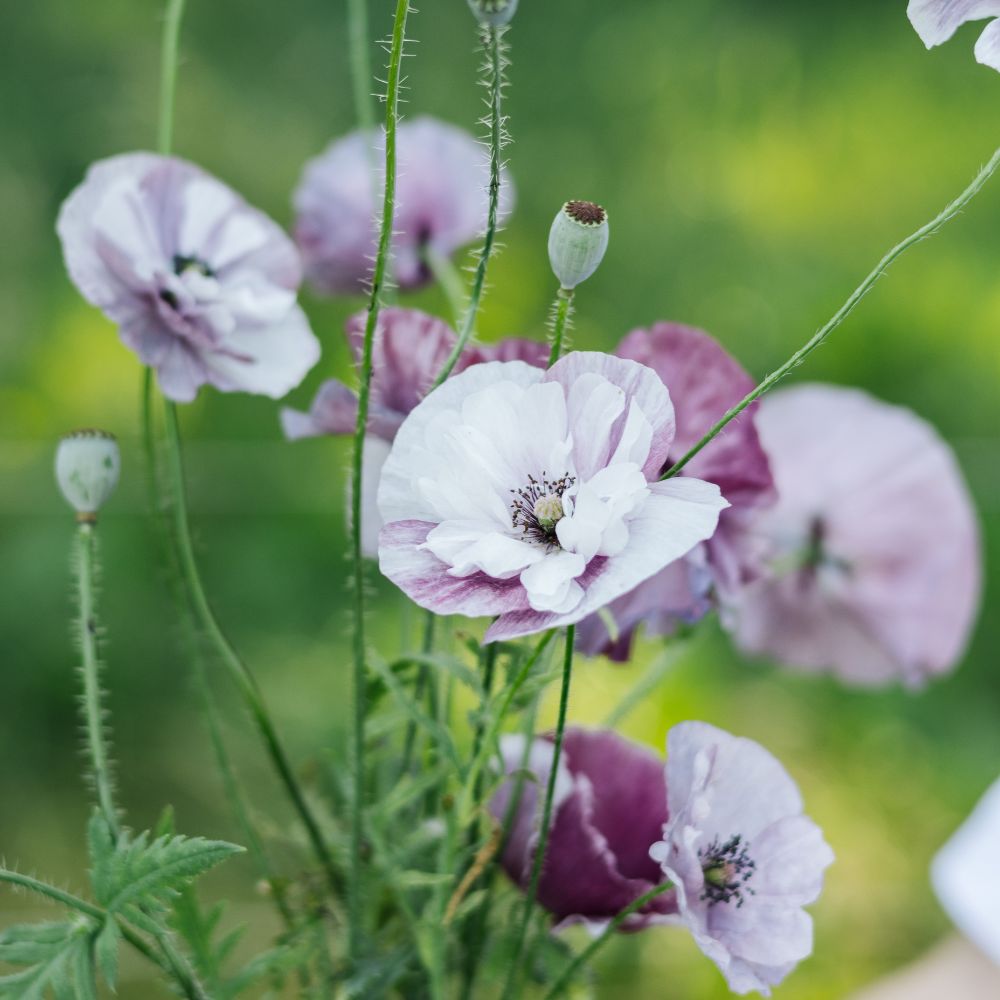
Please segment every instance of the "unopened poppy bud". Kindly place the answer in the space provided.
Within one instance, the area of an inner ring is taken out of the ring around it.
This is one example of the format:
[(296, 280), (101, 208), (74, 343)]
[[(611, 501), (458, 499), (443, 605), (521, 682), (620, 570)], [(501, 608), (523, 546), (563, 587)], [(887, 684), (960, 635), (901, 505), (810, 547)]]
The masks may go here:
[(56, 478), (61, 491), (69, 504), (75, 509), (79, 522), (96, 521), (96, 514), (113, 492), (118, 482), (120, 467), (120, 455), (118, 443), (114, 436), (102, 430), (85, 429), (73, 432), (63, 437), (58, 446), (55, 462)]
[(470, 8), (480, 24), (496, 27), (507, 25), (515, 14), (519, 0), (468, 0)]
[(583, 201), (570, 201), (564, 205), (553, 222), (548, 243), (550, 262), (554, 273), (563, 288), (572, 289), (592, 275), (600, 264), (607, 249), (609, 234), (607, 211), (595, 203)]

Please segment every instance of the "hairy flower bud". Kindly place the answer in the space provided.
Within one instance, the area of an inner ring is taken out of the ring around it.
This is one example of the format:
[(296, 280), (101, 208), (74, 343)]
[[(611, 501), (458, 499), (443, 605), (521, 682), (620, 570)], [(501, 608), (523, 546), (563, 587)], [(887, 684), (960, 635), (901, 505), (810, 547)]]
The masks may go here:
[(94, 521), (98, 511), (114, 491), (118, 481), (120, 468), (120, 455), (118, 443), (114, 436), (102, 430), (84, 429), (67, 434), (61, 439), (56, 453), (55, 468), (57, 482), (67, 502), (76, 510), (78, 521)]
[(595, 203), (583, 201), (570, 201), (565, 204), (556, 217), (551, 227), (548, 244), (550, 261), (553, 271), (563, 288), (572, 289), (592, 275), (600, 264), (607, 249), (609, 234), (607, 211)]
[(519, 0), (468, 0), (470, 8), (480, 24), (496, 27), (507, 25), (511, 20), (516, 12)]

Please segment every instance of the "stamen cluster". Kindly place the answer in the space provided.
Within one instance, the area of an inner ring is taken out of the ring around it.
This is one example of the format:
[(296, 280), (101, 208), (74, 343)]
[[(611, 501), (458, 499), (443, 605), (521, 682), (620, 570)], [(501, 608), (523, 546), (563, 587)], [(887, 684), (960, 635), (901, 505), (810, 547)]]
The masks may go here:
[(564, 514), (562, 499), (564, 493), (576, 483), (576, 478), (565, 474), (561, 478), (549, 481), (544, 470), (540, 481), (529, 475), (527, 486), (509, 491), (516, 496), (510, 505), (513, 527), (520, 528), (528, 540), (539, 542), (550, 547), (559, 545), (556, 533), (556, 525)]
[(754, 895), (755, 891), (746, 885), (757, 868), (739, 834), (720, 844), (719, 838), (715, 838), (707, 848), (699, 850), (705, 880), (701, 900), (707, 900), (710, 906), (719, 903), (728, 903), (735, 899), (737, 908), (741, 908), (745, 900), (745, 894)]

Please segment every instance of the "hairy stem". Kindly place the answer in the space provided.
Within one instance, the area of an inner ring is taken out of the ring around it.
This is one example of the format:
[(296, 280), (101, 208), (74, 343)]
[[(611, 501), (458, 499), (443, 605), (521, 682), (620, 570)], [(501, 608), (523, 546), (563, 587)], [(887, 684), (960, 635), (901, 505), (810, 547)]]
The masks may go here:
[(78, 638), (82, 658), (81, 669), (84, 689), (82, 703), (87, 744), (98, 807), (115, 839), (121, 834), (118, 814), (114, 803), (112, 774), (106, 736), (99, 675), (100, 667), (98, 644), (99, 627), (96, 610), (95, 583), (97, 554), (93, 523), (80, 523), (77, 530), (75, 564), (79, 605)]
[(484, 287), (489, 262), (494, 250), (498, 219), (499, 198), (501, 185), (501, 151), (507, 140), (502, 107), (504, 71), (507, 65), (503, 40), (507, 26), (483, 26), (482, 39), (486, 57), (487, 84), (489, 89), (490, 175), (487, 227), (476, 268), (468, 303), (455, 345), (431, 387), (436, 388), (448, 378), (473, 334)]
[(579, 968), (593, 958), (594, 954), (612, 937), (617, 930), (628, 918), (657, 897), (674, 888), (674, 883), (668, 881), (657, 886), (635, 900), (613, 918), (603, 932), (574, 958), (544, 996), (543, 1000), (555, 1000), (569, 983)]
[(408, 0), (397, 0), (392, 36), (385, 101), (385, 183), (379, 241), (374, 268), (363, 344), (351, 478), (351, 547), (354, 575), (354, 604), (353, 669), (354, 707), (353, 732), (354, 798), (352, 816), (348, 892), (349, 954), (352, 964), (357, 968), (364, 949), (363, 908), (364, 875), (363, 868), (363, 812), (366, 794), (364, 750), (364, 731), (367, 708), (366, 695), (365, 581), (361, 539), (363, 448), (368, 418), (374, 335), (381, 306), (394, 221), (396, 174), (396, 142), (400, 80), (407, 19), (409, 11)]
[(676, 475), (733, 420), (801, 363), (846, 319), (896, 259), (914, 245), (934, 234), (961, 211), (981, 190), (1000, 165), (1000, 147), (966, 189), (937, 216), (900, 242), (885, 255), (828, 322), (822, 327), (776, 371), (770, 374), (743, 399), (723, 415), (719, 420), (682, 458), (667, 470), (661, 478), (668, 479)]
[(561, 357), (566, 331), (570, 325), (570, 318), (572, 314), (572, 306), (574, 290), (560, 287), (553, 305), (552, 332), (551, 348), (548, 363), (549, 368)]
[(503, 1000), (514, 997), (521, 970), (521, 960), (528, 928), (532, 918), (548, 846), (557, 778), (565, 729), (574, 652), (575, 627), (571, 625), (566, 629), (563, 668), (557, 721), (553, 739), (553, 750), (539, 830), (538, 842), (534, 854), (528, 889), (525, 898), (523, 913), (515, 941), (515, 945), (503, 994)]
[(173, 139), (174, 107), (177, 71), (179, 36), (185, 0), (167, 0), (161, 46), (161, 63), (160, 96), (157, 150), (165, 156), (171, 151)]
[(181, 443), (176, 405), (165, 400), (166, 448), (166, 473), (171, 495), (175, 546), (181, 575), (194, 619), (229, 672), (241, 695), (262, 738), (271, 761), (294, 809), (304, 826), (314, 853), (323, 870), (330, 888), (335, 894), (339, 892), (341, 881), (318, 823), (309, 806), (278, 735), (256, 680), (222, 630), (207, 599), (194, 552), (188, 519)]

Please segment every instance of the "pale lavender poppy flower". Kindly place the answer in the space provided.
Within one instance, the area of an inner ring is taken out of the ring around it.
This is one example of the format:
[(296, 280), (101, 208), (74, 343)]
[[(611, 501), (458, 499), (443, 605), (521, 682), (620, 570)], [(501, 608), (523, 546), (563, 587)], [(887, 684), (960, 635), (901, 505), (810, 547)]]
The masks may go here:
[[(588, 654), (603, 653), (618, 661), (628, 660), (634, 632), (641, 623), (650, 634), (669, 634), (682, 622), (695, 622), (711, 608), (714, 595), (755, 577), (759, 570), (759, 553), (744, 529), (747, 511), (774, 502), (774, 490), (768, 462), (754, 427), (756, 403), (688, 464), (683, 473), (715, 483), (732, 506), (721, 514), (717, 532), (705, 543), (613, 603), (607, 608), (619, 632), (613, 640), (603, 617), (594, 616), (581, 623), (577, 646)], [(722, 346), (703, 330), (663, 321), (647, 329), (635, 329), (621, 343), (615, 353), (651, 367), (668, 387), (676, 412), (676, 434), (664, 467), (681, 458), (729, 408), (755, 387), (752, 379)]]
[(980, 35), (975, 47), (975, 55), (978, 62), (1000, 71), (1000, 0), (910, 0), (907, 11), (909, 19), (924, 43), (929, 48), (939, 45), (950, 39), (962, 24), (970, 21), (991, 20)]
[(319, 358), (319, 344), (295, 298), (301, 277), (299, 259), (293, 243), (276, 224), (202, 169), (182, 160), (146, 153), (128, 153), (95, 163), (61, 207), (57, 225), (69, 274), (85, 298), (118, 324), (121, 340), (154, 370), (164, 395), (177, 402), (191, 402), (201, 385), (208, 383), (223, 391), (242, 391), (280, 398), (297, 385)]
[(969, 817), (937, 855), (932, 866), (932, 880), (938, 898), (956, 926), (987, 955), (1000, 966), (1000, 867), (997, 863), (997, 850), (1000, 843), (1000, 780), (988, 790)]
[(680, 922), (688, 928), (702, 951), (718, 965), (733, 992), (744, 994), (755, 991), (767, 996), (813, 949), (812, 919), (802, 908), (816, 900), (821, 892), (825, 868), (834, 860), (818, 826), (805, 815), (798, 788), (779, 762), (757, 742), (733, 736), (706, 723), (688, 722), (674, 726), (668, 734), (666, 776), (669, 816), (661, 839), (649, 850), (667, 878), (675, 883)]
[(385, 522), (379, 548), (381, 570), (418, 604), (443, 615), (498, 616), (487, 632), (488, 641), (511, 638), (577, 622), (650, 577), (712, 535), (725, 503), (715, 485), (689, 477), (656, 481), (674, 437), (674, 414), (668, 391), (653, 371), (634, 362), (597, 353), (570, 353), (546, 372), (518, 361), (477, 364), (449, 380), (418, 405), (399, 430), (382, 475), (377, 502)]
[[(445, 257), (476, 239), (484, 231), (487, 219), (488, 153), (484, 146), (465, 131), (427, 116), (401, 123), (397, 132), (397, 181), (391, 268), (393, 279), (403, 288), (414, 288), (429, 282), (432, 276), (423, 258), (426, 247)], [(384, 186), (384, 133), (373, 134), (358, 131), (331, 143), (323, 153), (307, 163), (293, 202), (297, 215), (295, 231), (311, 285), (328, 295), (360, 293), (370, 275), (377, 239), (373, 168), (378, 179), (379, 207)], [(499, 211), (501, 221), (509, 215), (514, 201), (510, 178), (503, 172)]]
[[(552, 914), (558, 929), (574, 924), (585, 924), (592, 934), (600, 933), (615, 915), (662, 881), (659, 865), (649, 857), (649, 846), (659, 839), (668, 817), (662, 760), (655, 754), (609, 730), (599, 731), (571, 727), (566, 730), (557, 776), (553, 815), (545, 860), (538, 888), (538, 903)], [(538, 737), (526, 748), (524, 736), (504, 736), (501, 747), (505, 771), (513, 776), (502, 785), (490, 803), (491, 813), (502, 823), (511, 820), (500, 862), (511, 878), (522, 890), (528, 887), (541, 825), (541, 805), (551, 770), (553, 746), (549, 737)], [(664, 916), (678, 912), (673, 892), (664, 893), (628, 919), (622, 929), (638, 930), (652, 924), (668, 922)]]
[(846, 681), (862, 684), (885, 684), (896, 678), (913, 687), (952, 667), (963, 652), (977, 609), (980, 589), (980, 549), (975, 513), (953, 453), (931, 426), (908, 410), (878, 401), (860, 390), (808, 384), (766, 396), (756, 422), (770, 460), (780, 500), (773, 506), (756, 512), (751, 529), (770, 550), (768, 572), (735, 592), (729, 622), (738, 647), (799, 667), (831, 670)]

